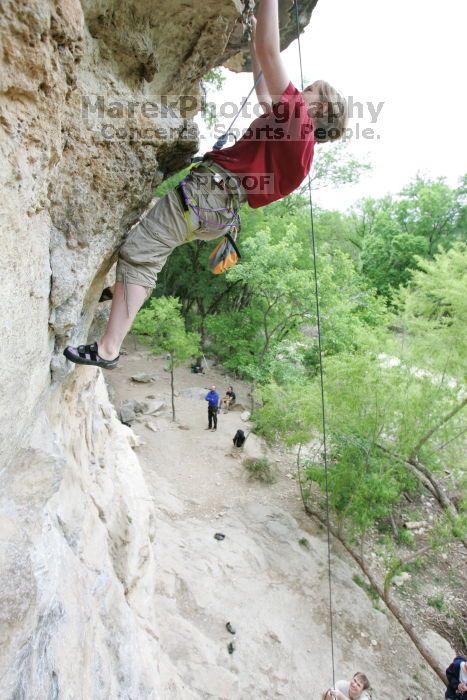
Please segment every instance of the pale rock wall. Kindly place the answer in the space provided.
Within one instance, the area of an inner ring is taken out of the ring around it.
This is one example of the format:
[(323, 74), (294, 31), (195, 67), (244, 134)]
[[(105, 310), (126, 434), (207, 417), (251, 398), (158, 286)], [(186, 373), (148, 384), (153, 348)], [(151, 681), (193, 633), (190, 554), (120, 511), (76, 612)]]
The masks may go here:
[(18, 454), (13, 468), (3, 470), (0, 480), (2, 496), (0, 554), (1, 585), (0, 634), (0, 692), (1, 698), (64, 698), (157, 697), (158, 688), (156, 618), (153, 604), (155, 579), (151, 544), (155, 534), (151, 502), (137, 459), (130, 446), (131, 431), (120, 424), (108, 399), (102, 374), (91, 368), (82, 368), (71, 374), (50, 400), (33, 427), (29, 446)]
[[(160, 104), (162, 94), (199, 96), (198, 81), (208, 69), (240, 54), (239, 66), (246, 64), (241, 50), (240, 0), (142, 0), (133, 3), (99, 0), (4, 0), (0, 7), (0, 181), (1, 275), (0, 314), (0, 698), (158, 697), (158, 657), (156, 613), (152, 605), (155, 574), (151, 551), (151, 503), (125, 428), (118, 423), (108, 402), (102, 377), (92, 369), (68, 367), (61, 353), (66, 343), (84, 341), (96, 311), (98, 297), (114, 261), (116, 248), (165, 175), (185, 165), (197, 148), (197, 131), (189, 120), (193, 107), (150, 115), (124, 112), (116, 122), (108, 103), (140, 104), (149, 98)], [(106, 121), (126, 129), (151, 129), (148, 139), (104, 139), (101, 128)], [(104, 116), (82, 106), (87, 99), (93, 105), (98, 95), (105, 100)], [(191, 697), (186, 689), (180, 692), (175, 672), (172, 684), (175, 697)], [(290, 0), (280, 3), (286, 23), (290, 18)], [(314, 0), (301, 3), (309, 17)]]

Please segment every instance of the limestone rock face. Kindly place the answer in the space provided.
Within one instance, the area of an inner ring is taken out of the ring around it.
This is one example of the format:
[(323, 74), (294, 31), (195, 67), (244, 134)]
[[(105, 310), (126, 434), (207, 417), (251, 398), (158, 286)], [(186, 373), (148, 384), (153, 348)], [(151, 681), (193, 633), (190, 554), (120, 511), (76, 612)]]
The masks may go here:
[(14, 463), (2, 471), (0, 482), (2, 496), (0, 554), (1, 571), (0, 586), (0, 696), (6, 698), (57, 697), (150, 697), (158, 688), (157, 666), (154, 661), (158, 654), (153, 591), (156, 579), (153, 563), (152, 544), (155, 534), (151, 502), (138, 462), (130, 447), (128, 438), (108, 400), (102, 374), (91, 368), (79, 368), (63, 383), (61, 392), (55, 392), (34, 424), (28, 448), (20, 451)]
[[(296, 12), (294, 0), (279, 0), (279, 18), (281, 45), (281, 50), (285, 49), (288, 45), (296, 39), (297, 29), (297, 18), (300, 32), (309, 24), (311, 15), (316, 5), (318, 0), (298, 0), (298, 13)], [(228, 47), (232, 57), (228, 63), (228, 67), (232, 70), (251, 70), (251, 63), (249, 53), (245, 48), (245, 37), (237, 34), (232, 35)], [(253, 0), (246, 0), (246, 5), (254, 6)]]
[[(109, 0), (3, 0), (0, 17), (0, 180), (1, 270), (0, 320), (0, 697), (5, 698), (60, 697), (158, 697), (157, 630), (151, 595), (154, 576), (151, 553), (152, 512), (139, 465), (129, 446), (126, 430), (111, 412), (101, 374), (85, 368), (69, 368), (61, 353), (65, 344), (84, 341), (96, 315), (98, 299), (114, 263), (119, 243), (153, 196), (154, 187), (167, 175), (186, 165), (197, 148), (197, 130), (189, 118), (198, 110), (199, 81), (208, 69), (237, 57), (237, 66), (245, 65), (240, 0), (142, 0), (126, 3)], [(306, 18), (316, 0), (303, 1)], [(284, 0), (280, 8), (287, 14), (291, 1)], [(174, 697), (179, 697), (174, 675)]]

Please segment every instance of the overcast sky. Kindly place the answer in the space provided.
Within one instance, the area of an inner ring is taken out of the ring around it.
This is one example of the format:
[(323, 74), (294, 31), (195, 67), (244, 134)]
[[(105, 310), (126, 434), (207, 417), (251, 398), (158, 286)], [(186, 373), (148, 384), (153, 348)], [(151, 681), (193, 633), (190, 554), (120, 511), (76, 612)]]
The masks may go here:
[[(350, 150), (359, 158), (367, 157), (374, 167), (371, 174), (363, 179), (359, 185), (332, 190), (327, 189), (315, 194), (315, 201), (327, 208), (344, 209), (361, 196), (380, 196), (388, 192), (395, 193), (419, 171), (434, 177), (446, 176), (451, 185), (455, 185), (459, 177), (467, 171), (466, 124), (467, 120), (466, 55), (467, 3), (463, 0), (393, 0), (389, 3), (378, 0), (319, 0), (310, 25), (301, 38), (301, 44), (305, 78), (311, 82), (322, 77), (343, 91), (352, 104), (359, 102), (364, 104), (363, 119), (355, 106), (349, 125), (354, 134), (360, 127), (360, 137), (350, 139)], [(209, 97), (219, 103), (233, 101), (241, 105), (241, 98), (247, 95), (252, 83), (251, 74), (234, 74), (226, 71), (228, 77), (222, 91)], [(282, 54), (292, 80), (300, 89), (300, 75), (296, 41)], [(212, 137), (203, 129), (202, 152), (212, 147)], [(373, 113), (380, 103), (384, 103), (377, 118), (372, 117), (366, 102), (371, 102)], [(363, 138), (361, 133), (364, 128), (374, 130), (374, 139)], [(250, 119), (239, 119), (238, 123), (244, 130)]]

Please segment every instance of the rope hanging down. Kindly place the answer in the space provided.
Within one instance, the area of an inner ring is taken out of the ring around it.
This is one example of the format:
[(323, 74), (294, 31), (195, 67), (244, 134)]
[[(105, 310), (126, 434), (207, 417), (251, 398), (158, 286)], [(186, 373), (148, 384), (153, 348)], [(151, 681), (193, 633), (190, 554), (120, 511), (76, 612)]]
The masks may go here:
[[(324, 386), (323, 360), (321, 336), (321, 322), (319, 300), (319, 291), (316, 256), (316, 249), (314, 229), (313, 206), (311, 191), (311, 178), (308, 174), (308, 187), (310, 214), (310, 233), (313, 262), (313, 266), (315, 289), (316, 311), (318, 335), (318, 346), (320, 381), (322, 417), (323, 447), (325, 472), (326, 510), (327, 540), (328, 562), (328, 576), (330, 631), (332, 674), (333, 688), (335, 685), (335, 670), (334, 647), (333, 620), (331, 564), (331, 544), (329, 495), (327, 449)], [(304, 86), (300, 38), (300, 29), (298, 5), (298, 0), (294, 0), (296, 26), (301, 82), (301, 88), (303, 92)]]

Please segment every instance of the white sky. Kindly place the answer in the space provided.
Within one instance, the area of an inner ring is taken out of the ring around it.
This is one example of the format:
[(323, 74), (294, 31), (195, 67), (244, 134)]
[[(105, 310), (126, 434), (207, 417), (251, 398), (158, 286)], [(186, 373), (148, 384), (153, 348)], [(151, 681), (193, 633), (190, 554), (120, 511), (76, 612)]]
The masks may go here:
[[(456, 185), (459, 177), (467, 171), (467, 140), (465, 135), (467, 118), (466, 60), (467, 4), (464, 0), (414, 0), (319, 0), (310, 25), (301, 37), (301, 47), (305, 80), (326, 79), (355, 102), (385, 103), (376, 122), (372, 124), (369, 110), (365, 108), (363, 119), (358, 118), (357, 109), (349, 124), (355, 134), (357, 121), (361, 130), (368, 127), (374, 128), (375, 139), (351, 138), (350, 145), (351, 153), (362, 159), (367, 157), (374, 169), (357, 185), (315, 192), (315, 202), (327, 208), (344, 209), (362, 196), (381, 196), (388, 192), (397, 193), (418, 171), (431, 176), (446, 176), (450, 185)], [(228, 74), (223, 90), (209, 98), (217, 103), (235, 101), (239, 106), (253, 84), (251, 74)], [(300, 88), (300, 75), (297, 45), (295, 41), (283, 54), (292, 81)], [(202, 152), (210, 149), (215, 139), (203, 128)], [(235, 126), (247, 127), (250, 119), (239, 119)], [(222, 119), (222, 124), (228, 125), (230, 119)]]

